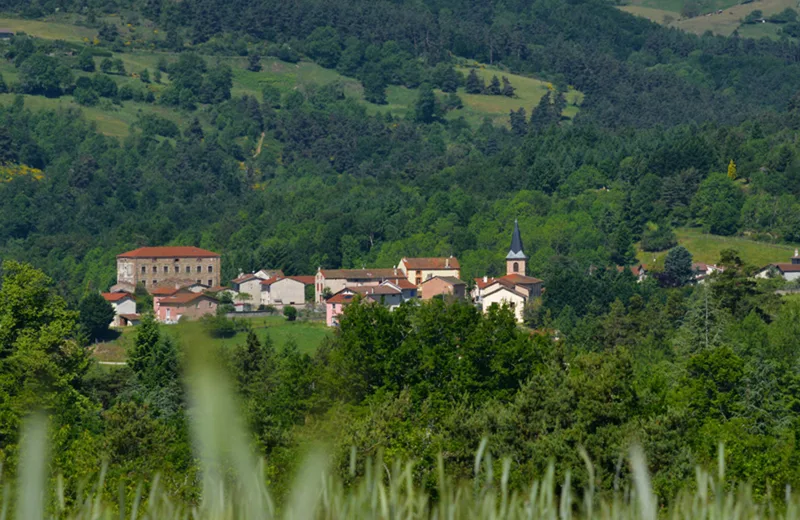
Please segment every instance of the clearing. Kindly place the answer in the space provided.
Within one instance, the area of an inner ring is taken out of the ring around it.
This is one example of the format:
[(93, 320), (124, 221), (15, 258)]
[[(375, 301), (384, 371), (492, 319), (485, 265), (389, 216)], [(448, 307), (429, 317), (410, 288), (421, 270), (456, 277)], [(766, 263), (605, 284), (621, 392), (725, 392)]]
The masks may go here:
[[(687, 248), (692, 253), (694, 262), (713, 264), (719, 260), (720, 252), (725, 249), (734, 249), (738, 251), (743, 261), (748, 265), (762, 266), (776, 262), (788, 262), (797, 246), (788, 244), (774, 244), (752, 240), (740, 237), (726, 237), (708, 234), (697, 229), (685, 228), (675, 229), (675, 231), (679, 244)], [(646, 252), (639, 250), (637, 256), (639, 261), (647, 265), (663, 266), (666, 251), (658, 252)]]
[[(789, 8), (798, 9), (798, 0), (759, 0), (744, 4), (739, 4), (726, 0), (718, 0), (712, 3), (712, 8), (707, 13), (694, 18), (684, 19), (680, 18), (680, 10), (683, 4), (683, 0), (639, 0), (619, 8), (629, 13), (647, 18), (655, 22), (674, 27), (702, 36), (707, 30), (719, 35), (728, 36), (738, 29), (741, 37), (759, 38), (764, 36), (771, 37), (777, 37), (777, 27), (772, 24), (758, 24), (760, 29), (753, 25), (745, 26), (740, 23), (751, 11), (760, 10), (766, 18)], [(768, 29), (767, 26), (775, 26)], [(721, 13), (716, 12), (721, 9)]]
[[(264, 318), (236, 318), (249, 321), (260, 340), (269, 336), (278, 350), (284, 348), (288, 341), (292, 341), (297, 345), (299, 352), (313, 355), (324, 339), (333, 335), (333, 330), (325, 326), (323, 322), (301, 321), (289, 322), (281, 315)], [(200, 322), (195, 321), (172, 325), (162, 325), (161, 330), (178, 341), (182, 348), (189, 348), (201, 344), (207, 347), (220, 348), (244, 344), (248, 333), (242, 331), (230, 338), (211, 338), (204, 330)], [(93, 355), (99, 362), (120, 362), (125, 361), (128, 349), (133, 343), (137, 327), (128, 327), (121, 330), (120, 336), (113, 341), (96, 344)]]

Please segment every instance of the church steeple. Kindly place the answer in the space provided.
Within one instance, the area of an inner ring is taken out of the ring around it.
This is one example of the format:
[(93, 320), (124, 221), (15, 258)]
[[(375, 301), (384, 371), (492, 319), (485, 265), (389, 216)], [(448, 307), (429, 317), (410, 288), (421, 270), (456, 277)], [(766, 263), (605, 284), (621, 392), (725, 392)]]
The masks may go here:
[(507, 275), (515, 274), (526, 275), (527, 258), (528, 259), (523, 250), (523, 245), (517, 219), (515, 219), (514, 227), (510, 249), (506, 257), (507, 265)]

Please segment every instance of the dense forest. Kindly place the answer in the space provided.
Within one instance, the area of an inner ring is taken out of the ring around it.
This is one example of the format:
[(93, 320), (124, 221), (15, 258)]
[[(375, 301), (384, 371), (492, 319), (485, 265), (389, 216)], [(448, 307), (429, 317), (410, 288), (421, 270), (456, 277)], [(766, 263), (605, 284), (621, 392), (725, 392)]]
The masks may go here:
[[(98, 31), (97, 42), (78, 47), (19, 34), (0, 45), (17, 78), (0, 84), (14, 99), (0, 108), (0, 256), (5, 260), (0, 295), (1, 455), (15, 471), (18, 424), (28, 407), (43, 396), (56, 424), (53, 466), (66, 474), (70, 499), (108, 456), (108, 493), (132, 492), (160, 470), (168, 489), (190, 503), (198, 498), (198, 464), (189, 441), (180, 346), (147, 318), (136, 333), (127, 368), (106, 372), (91, 364), (78, 302), (114, 283), (116, 254), (142, 245), (195, 245), (223, 253), (223, 278), (267, 267), (305, 275), (321, 267), (393, 266), (403, 256), (457, 255), (465, 278), (501, 273), (513, 221), (519, 219), (532, 274), (545, 280), (546, 296), (526, 311), (526, 328), (518, 328), (507, 308), (482, 314), (469, 304), (435, 301), (390, 312), (378, 306), (354, 305), (334, 337), (312, 357), (249, 337), (245, 345), (217, 354), (234, 379), (258, 452), (268, 457), (267, 477), (280, 488), (309, 438), (333, 438), (335, 459), (345, 479), (351, 445), (366, 457), (384, 449), (387, 459), (417, 458), (415, 478), (432, 489), (438, 453), (458, 478), (468, 476), (480, 438), (487, 435), (492, 453), (514, 459), (513, 482), (518, 486), (544, 471), (551, 457), (565, 463), (577, 485), (585, 484), (579, 446), (597, 463), (598, 487), (608, 493), (627, 474), (619, 459), (633, 439), (643, 443), (662, 498), (683, 486), (697, 464), (712, 464), (720, 441), (727, 447), (731, 480), (751, 481), (758, 497), (800, 483), (798, 469), (798, 303), (775, 295), (779, 281), (752, 281), (753, 268), (729, 250), (719, 260), (725, 272), (695, 287), (684, 270), (669, 268), (641, 284), (621, 266), (634, 265), (637, 241), (648, 252), (675, 247), (674, 227), (695, 227), (716, 235), (741, 235), (772, 242), (800, 242), (800, 45), (792, 41), (691, 35), (630, 16), (599, 0), (428, 1), (60, 0), (0, 0), (0, 9), (30, 19), (71, 12)], [(335, 83), (281, 93), (266, 88), (260, 97), (233, 94), (228, 56), (249, 56), (253, 69), (266, 54), (291, 63), (306, 59), (362, 82), (367, 102), (381, 105), (390, 84), (416, 89), (416, 99), (406, 118), (374, 113)], [(535, 106), (509, 114), (508, 126), (442, 117), (470, 80), (454, 68), (464, 58), (552, 82), (553, 89)], [(157, 115), (141, 116), (125, 139), (104, 136), (80, 110), (36, 110), (25, 103), (32, 96), (54, 98), (68, 95), (83, 106), (136, 101), (179, 113), (185, 125)], [(133, 51), (101, 17), (110, 13), (133, 13), (163, 31), (152, 51), (171, 55), (132, 86), (112, 54)], [(578, 116), (570, 121), (561, 115), (568, 86), (584, 93)]]

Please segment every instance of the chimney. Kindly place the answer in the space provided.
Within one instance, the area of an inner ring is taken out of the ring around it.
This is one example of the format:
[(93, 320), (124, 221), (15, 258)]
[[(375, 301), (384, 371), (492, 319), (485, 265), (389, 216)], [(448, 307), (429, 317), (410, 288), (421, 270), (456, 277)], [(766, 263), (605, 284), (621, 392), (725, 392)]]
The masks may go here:
[(485, 275), (483, 278), (483, 282), (486, 283), (488, 282), (488, 276)]
[(445, 267), (448, 268), (450, 267), (450, 258), (446, 258), (446, 260)]
[(794, 256), (796, 257), (800, 257), (800, 251), (797, 249), (795, 249)]

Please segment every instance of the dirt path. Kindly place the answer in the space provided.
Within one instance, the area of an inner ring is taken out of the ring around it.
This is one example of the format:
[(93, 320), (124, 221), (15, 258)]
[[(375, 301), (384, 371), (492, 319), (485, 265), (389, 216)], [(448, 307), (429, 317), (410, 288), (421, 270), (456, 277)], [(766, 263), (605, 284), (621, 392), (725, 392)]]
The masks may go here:
[(265, 132), (262, 132), (261, 135), (258, 145), (253, 157), (256, 158), (260, 155), (265, 137)]

